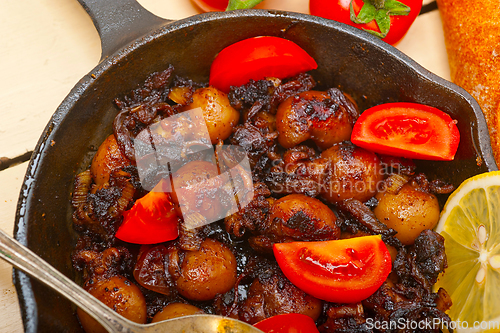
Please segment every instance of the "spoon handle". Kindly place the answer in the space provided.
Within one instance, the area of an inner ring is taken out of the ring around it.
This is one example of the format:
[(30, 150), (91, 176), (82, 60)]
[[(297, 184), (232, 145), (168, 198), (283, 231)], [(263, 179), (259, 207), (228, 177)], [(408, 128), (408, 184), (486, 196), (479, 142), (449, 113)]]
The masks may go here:
[(119, 316), (111, 309), (105, 305), (74, 282), (61, 273), (26, 247), (8, 235), (0, 228), (0, 257), (14, 266), (19, 269), (39, 280), (60, 293), (79, 307), (84, 310), (101, 324), (109, 332), (133, 332), (130, 328), (133, 323), (125, 318)]

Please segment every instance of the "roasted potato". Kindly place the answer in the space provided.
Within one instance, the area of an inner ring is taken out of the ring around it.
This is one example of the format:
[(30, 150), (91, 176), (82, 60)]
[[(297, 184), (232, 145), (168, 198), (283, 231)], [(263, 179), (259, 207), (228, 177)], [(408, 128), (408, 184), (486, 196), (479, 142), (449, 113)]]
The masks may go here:
[(197, 89), (192, 97), (192, 102), (183, 109), (187, 110), (201, 107), (211, 141), (214, 144), (220, 140), (224, 140), (228, 138), (232, 132), (233, 127), (239, 122), (240, 113), (231, 106), (227, 95), (223, 92), (211, 86), (210, 87)]
[(337, 217), (329, 207), (319, 200), (302, 194), (291, 194), (279, 199), (272, 205), (270, 218), (274, 224), (277, 218), (281, 222), (280, 230), (283, 235), (302, 240), (329, 239), (338, 239), (340, 235), (340, 229), (336, 224)]
[(225, 183), (223, 177), (218, 177), (219, 173), (216, 164), (206, 161), (192, 161), (182, 167), (173, 174), (172, 182), (174, 189), (172, 194), (172, 198), (178, 209), (179, 217), (184, 212), (194, 212), (198, 213), (211, 222), (219, 219), (223, 211), (224, 203), (221, 199), (221, 189)]
[(286, 148), (291, 148), (307, 140), (312, 139), (320, 149), (326, 149), (335, 144), (349, 139), (352, 131), (352, 127), (353, 119), (347, 110), (342, 106), (333, 102), (330, 96), (327, 92), (315, 91), (306, 91), (290, 97), (279, 105), (276, 116), (276, 126), (279, 133), (278, 140), (281, 145)]
[(236, 281), (236, 258), (229, 248), (223, 244), (213, 239), (208, 238), (203, 241), (199, 250), (186, 252), (184, 259), (180, 267), (180, 272), (181, 276), (177, 279), (176, 283), (179, 294), (191, 300), (198, 301), (204, 301), (212, 299), (218, 294), (224, 293), (230, 290), (234, 285)]
[(92, 161), (90, 169), (93, 179), (97, 187), (100, 188), (109, 182), (110, 174), (114, 171), (132, 164), (130, 161), (120, 150), (114, 135), (112, 134), (100, 145)]
[(380, 192), (375, 196), (378, 200), (378, 204), (374, 211), (377, 218), (391, 228), (397, 231), (396, 237), (405, 245), (411, 245), (420, 233), (426, 229), (433, 229), (439, 220), (440, 210), (438, 200), (436, 196), (416, 188), (407, 182), (397, 193), (384, 192)]
[(180, 303), (176, 302), (177, 303), (170, 303), (157, 313), (154, 316), (152, 320), (153, 323), (170, 319), (185, 316), (197, 314), (204, 314), (204, 311), (193, 305), (188, 304), (184, 303)]
[(276, 272), (275, 274), (271, 274), (257, 278), (253, 281), (248, 290), (247, 299), (242, 302), (240, 315), (240, 319), (252, 324), (270, 317), (277, 315), (289, 313), (298, 313), (309, 316), (314, 320), (318, 319), (322, 311), (323, 302), (315, 297), (307, 294), (293, 284), (280, 272)]
[(325, 178), (325, 183), (323, 186), (322, 197), (329, 202), (333, 203), (352, 198), (364, 202), (374, 196), (383, 179), (383, 174), (381, 164), (379, 158), (374, 153), (346, 142), (335, 145), (322, 153), (321, 157), (329, 161), (329, 167), (328, 174)]
[[(90, 294), (94, 296), (106, 305), (111, 308), (119, 314), (130, 320), (141, 324), (145, 324), (147, 319), (146, 308), (146, 302), (142, 293), (138, 287), (123, 276), (117, 275), (110, 278), (103, 279), (98, 281), (93, 284), (88, 283), (84, 286)], [(77, 314), (86, 333), (106, 333), (107, 331), (94, 319), (78, 307)]]

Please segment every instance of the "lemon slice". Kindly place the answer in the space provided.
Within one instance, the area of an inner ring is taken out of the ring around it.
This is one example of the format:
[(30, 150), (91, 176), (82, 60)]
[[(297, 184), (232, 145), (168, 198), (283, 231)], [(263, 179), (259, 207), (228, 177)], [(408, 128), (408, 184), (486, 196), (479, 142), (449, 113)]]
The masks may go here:
[(494, 171), (475, 176), (464, 181), (450, 196), (442, 212), (436, 231), (445, 238), (445, 246), (448, 262), (448, 267), (438, 280), (435, 288), (443, 287), (451, 297), (453, 304), (448, 313), (457, 332), (500, 332), (500, 171)]

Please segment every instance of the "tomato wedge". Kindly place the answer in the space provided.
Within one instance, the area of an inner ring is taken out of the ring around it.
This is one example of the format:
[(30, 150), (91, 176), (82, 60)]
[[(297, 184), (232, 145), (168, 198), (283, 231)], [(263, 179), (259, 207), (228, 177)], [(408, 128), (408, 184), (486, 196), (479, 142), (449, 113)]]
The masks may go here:
[(192, 0), (199, 8), (206, 12), (213, 11), (225, 11), (228, 5), (229, 1), (230, 0)]
[(303, 314), (293, 313), (288, 314), (283, 314), (270, 317), (263, 320), (253, 325), (255, 327), (266, 333), (319, 333), (314, 321), (311, 317)]
[(363, 112), (354, 125), (350, 140), (355, 144), (366, 149), (379, 153), (415, 159), (436, 160), (453, 160), (459, 145), (460, 136), (456, 123), (448, 114), (433, 107), (416, 103), (404, 103), (400, 102), (383, 104), (370, 108)]
[(200, 9), (206, 12), (213, 11), (220, 11), (231, 10), (252, 8), (264, 0), (192, 0)]
[(160, 190), (162, 188), (161, 182), (154, 189), (143, 197), (137, 200), (131, 209), (123, 213), (124, 220), (115, 235), (117, 238), (126, 242), (138, 244), (154, 244), (172, 240), (178, 237), (178, 217), (174, 209), (174, 205), (171, 201), (170, 194)]
[(243, 40), (233, 44), (225, 48), (217, 55), (212, 64), (210, 72), (209, 84), (227, 93), (229, 92), (231, 86), (240, 86), (248, 83), (250, 79), (255, 80), (265, 79), (267, 77), (274, 77), (282, 79), (294, 76), (302, 72), (308, 71), (317, 68), (317, 63), (305, 50), (292, 41), (277, 37), (269, 36), (260, 36)]
[(374, 293), (386, 279), (392, 268), (390, 253), (379, 235), (347, 239), (316, 242), (305, 242), (275, 243), (273, 249), (275, 257), (283, 273), (292, 283), (305, 292), (315, 297), (326, 301), (340, 303), (354, 303), (365, 299)]

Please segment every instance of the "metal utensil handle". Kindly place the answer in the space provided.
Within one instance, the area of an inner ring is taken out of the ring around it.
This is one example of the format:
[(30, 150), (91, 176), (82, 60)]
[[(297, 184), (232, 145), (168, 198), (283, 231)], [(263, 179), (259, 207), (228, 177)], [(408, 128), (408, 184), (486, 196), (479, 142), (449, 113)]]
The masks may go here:
[[(134, 323), (124, 318), (119, 316), (111, 309), (105, 305), (74, 282), (58, 271), (45, 261), (39, 257), (26, 247), (8, 235), (0, 228), (0, 257), (14, 266), (44, 283), (56, 290), (94, 318), (110, 332), (132, 332), (128, 327)], [(102, 316), (97, 316), (98, 312)], [(102, 319), (103, 317), (107, 320)]]

